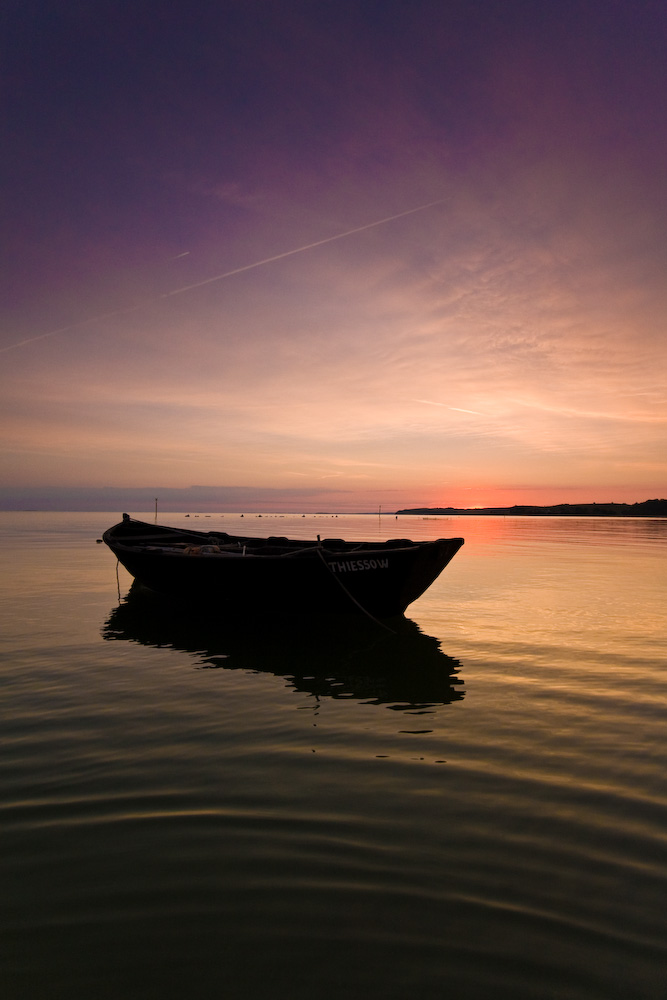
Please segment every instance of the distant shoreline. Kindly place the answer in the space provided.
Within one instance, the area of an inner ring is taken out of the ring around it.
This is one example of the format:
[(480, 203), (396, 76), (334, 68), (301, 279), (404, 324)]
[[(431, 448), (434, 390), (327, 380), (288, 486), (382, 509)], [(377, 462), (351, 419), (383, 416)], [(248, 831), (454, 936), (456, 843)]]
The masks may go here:
[[(591, 503), (544, 505), (514, 505), (510, 507), (461, 508), (455, 507), (422, 507), (398, 509), (343, 511), (328, 510), (304, 511), (296, 508), (288, 511), (272, 510), (258, 511), (249, 506), (235, 510), (216, 510), (214, 506), (193, 505), (185, 506), (160, 505), (159, 514), (161, 519), (175, 513), (181, 515), (187, 509), (193, 517), (230, 516), (240, 516), (242, 510), (247, 518), (276, 517), (333, 517), (356, 516), (393, 518), (403, 516), (439, 517), (443, 516), (586, 517), (626, 517), (667, 518), (667, 499), (654, 499), (631, 504), (621, 503)], [(118, 506), (107, 504), (74, 505), (4, 506), (0, 502), (0, 513), (66, 513), (105, 514), (113, 517), (115, 512), (128, 509), (134, 517), (154, 517), (154, 505), (122, 503)]]
[(630, 517), (667, 517), (667, 499), (656, 499), (633, 504), (613, 503), (560, 504), (548, 506), (516, 505), (509, 507), (469, 508), (440, 507), (434, 508), (415, 508), (398, 510), (395, 515), (428, 515), (432, 516), (457, 515), (484, 516), (484, 515), (523, 516)]

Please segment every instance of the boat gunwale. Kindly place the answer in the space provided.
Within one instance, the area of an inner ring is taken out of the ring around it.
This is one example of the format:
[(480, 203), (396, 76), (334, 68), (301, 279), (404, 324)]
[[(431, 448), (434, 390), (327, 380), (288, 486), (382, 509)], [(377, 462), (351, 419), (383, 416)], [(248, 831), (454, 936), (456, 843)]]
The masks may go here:
[[(292, 539), (281, 536), (256, 537), (231, 535), (225, 532), (205, 532), (195, 529), (183, 529), (160, 525), (155, 526), (157, 530), (141, 535), (123, 534), (121, 529), (129, 524), (145, 526), (151, 530), (151, 525), (131, 518), (127, 518), (103, 532), (103, 540), (112, 550), (119, 549), (128, 552), (173, 557), (204, 558), (239, 557), (262, 559), (279, 559), (320, 554), (326, 558), (338, 559), (363, 554), (363, 558), (371, 558), (374, 552), (379, 556), (425, 549), (447, 543), (459, 543), (457, 550), (465, 543), (462, 537), (451, 537), (414, 541), (410, 539), (389, 539), (382, 542), (360, 541), (337, 539)], [(177, 536), (190, 536), (191, 546), (199, 549), (221, 545), (239, 545), (239, 550), (222, 548), (218, 551), (188, 551), (188, 539), (184, 538), (181, 543), (173, 539), (166, 541), (170, 532)], [(268, 549), (272, 551), (253, 551), (253, 549)]]

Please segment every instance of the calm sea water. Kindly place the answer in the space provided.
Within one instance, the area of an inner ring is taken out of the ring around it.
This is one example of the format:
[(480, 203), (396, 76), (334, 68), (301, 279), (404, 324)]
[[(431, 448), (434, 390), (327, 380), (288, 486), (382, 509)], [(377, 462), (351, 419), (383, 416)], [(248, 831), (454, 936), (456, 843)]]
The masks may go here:
[(107, 548), (95, 541), (120, 515), (27, 513), (0, 513), (2, 761), (0, 796), (0, 989), (3, 1000), (67, 998), (378, 998), (665, 1000), (667, 976), (667, 521), (626, 519), (285, 517), (163, 515), (163, 522), (256, 534), (363, 538), (464, 536), (467, 543), (395, 635), (368, 624), (303, 628), (269, 621), (259, 606), (245, 624), (207, 617), (187, 622), (158, 602), (141, 600)]

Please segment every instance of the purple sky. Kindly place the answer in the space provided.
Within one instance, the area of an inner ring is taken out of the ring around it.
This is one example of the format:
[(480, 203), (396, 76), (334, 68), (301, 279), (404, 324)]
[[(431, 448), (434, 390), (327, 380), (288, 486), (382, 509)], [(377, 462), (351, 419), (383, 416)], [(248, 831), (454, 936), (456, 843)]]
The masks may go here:
[(2, 485), (13, 488), (185, 488), (196, 484), (257, 493), (257, 508), (332, 509), (598, 500), (635, 501), (666, 494), (667, 437), (667, 6), (652, 0), (329, 2), (10, 2), (2, 15), (3, 132), (0, 169), (4, 235), (1, 273)]

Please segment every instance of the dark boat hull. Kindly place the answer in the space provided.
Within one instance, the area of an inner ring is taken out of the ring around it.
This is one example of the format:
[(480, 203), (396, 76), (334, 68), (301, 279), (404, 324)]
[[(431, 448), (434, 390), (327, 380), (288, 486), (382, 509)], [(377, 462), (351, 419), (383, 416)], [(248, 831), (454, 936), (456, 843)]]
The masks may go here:
[(461, 538), (415, 543), (406, 540), (384, 543), (347, 543), (340, 540), (303, 542), (280, 539), (258, 539), (175, 529), (126, 519), (103, 534), (103, 539), (131, 575), (146, 588), (182, 602), (211, 605), (219, 614), (239, 614), (259, 610), (279, 614), (346, 614), (363, 613), (378, 617), (398, 616), (429, 587), (463, 544)]

